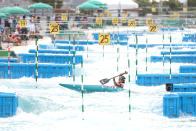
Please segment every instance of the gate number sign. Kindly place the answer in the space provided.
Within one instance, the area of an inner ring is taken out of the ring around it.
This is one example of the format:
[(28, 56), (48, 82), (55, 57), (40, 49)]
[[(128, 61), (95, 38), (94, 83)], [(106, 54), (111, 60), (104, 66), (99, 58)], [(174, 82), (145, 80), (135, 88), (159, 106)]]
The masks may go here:
[(59, 24), (55, 23), (51, 23), (53, 24), (49, 24), (50, 33), (53, 34), (58, 34), (59, 32)]
[(19, 25), (20, 23), (20, 27), (26, 27), (27, 23), (27, 20), (20, 20)]
[(157, 25), (150, 25), (149, 28), (149, 32), (157, 32)]
[(131, 27), (135, 27), (136, 25), (136, 21), (134, 20), (129, 20), (128, 22), (128, 26)]
[(99, 45), (110, 45), (110, 34), (106, 33), (100, 33), (99, 36)]

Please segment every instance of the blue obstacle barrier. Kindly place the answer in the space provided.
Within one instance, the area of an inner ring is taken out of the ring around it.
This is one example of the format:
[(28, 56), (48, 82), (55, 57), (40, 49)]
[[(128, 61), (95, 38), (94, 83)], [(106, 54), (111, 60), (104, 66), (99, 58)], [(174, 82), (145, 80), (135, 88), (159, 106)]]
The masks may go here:
[[(164, 46), (165, 49), (169, 49), (168, 45), (169, 46), (172, 46), (172, 49), (183, 49), (184, 47), (193, 48), (193, 49), (196, 48), (196, 47), (193, 46), (196, 46), (196, 44), (170, 44), (172, 45), (168, 44), (164, 44), (165, 48)], [(148, 45), (144, 44), (138, 44), (138, 46), (137, 44), (138, 48), (146, 48), (147, 45), (148, 49), (150, 47), (162, 46), (158, 48), (161, 49), (163, 48), (163, 46), (162, 48), (163, 44), (146, 44)], [(131, 44), (128, 46), (136, 48), (136, 44)], [(183, 46), (181, 47), (175, 47), (177, 46)]]
[[(67, 51), (59, 49), (42, 49), (38, 50), (38, 53), (45, 53), (58, 54), (72, 54), (76, 52), (72, 51)], [(35, 49), (31, 49), (30, 48), (29, 53), (36, 53), (36, 50)]]
[(182, 41), (185, 42), (196, 42), (196, 34), (185, 34)]
[(118, 41), (113, 41), (112, 44), (113, 44), (126, 45), (129, 43), (126, 41), (122, 41), (116, 42)]
[(181, 112), (182, 112), (184, 116), (196, 116), (196, 109), (195, 111), (196, 107), (196, 93), (179, 93), (180, 99), (180, 104)]
[[(8, 58), (0, 58), (0, 63), (8, 63)], [(17, 63), (18, 61), (18, 59), (16, 58), (11, 58), (10, 57), (9, 62), (13, 63)]]
[[(28, 63), (11, 63), (10, 66), (10, 72), (8, 72), (8, 64), (6, 63), (0, 63), (0, 78), (5, 79), (9, 78), (14, 79), (20, 78), (23, 77), (36, 77), (36, 65), (31, 63), (27, 64)], [(72, 76), (72, 65), (60, 64), (38, 64), (38, 77), (41, 78), (48, 78), (64, 76)]]
[[(196, 49), (196, 47), (194, 46), (185, 46), (181, 47), (183, 46), (178, 47), (174, 47), (176, 46), (172, 47), (172, 50), (179, 50), (187, 48), (190, 49)], [(166, 46), (164, 49), (168, 49), (169, 50), (171, 48)], [(163, 48), (164, 47), (159, 47), (157, 48), (162, 50)]]
[(18, 98), (15, 93), (8, 93), (0, 92), (0, 117), (10, 117), (16, 115), (16, 113), (18, 105)]
[(196, 74), (173, 74), (172, 73), (171, 78), (170, 80), (170, 75), (168, 74), (138, 74), (136, 82), (137, 85), (142, 86), (155, 86), (162, 85), (168, 83), (180, 84), (181, 83), (196, 83)]
[(168, 117), (171, 118), (178, 118), (180, 113), (180, 105), (179, 107), (180, 103), (180, 99), (179, 95), (175, 94), (165, 94), (163, 97), (163, 115)]
[[(196, 56), (187, 56), (183, 55), (185, 56), (171, 56), (171, 62), (180, 63), (196, 63)], [(151, 56), (150, 59), (151, 62), (159, 62), (163, 61), (163, 56)], [(170, 60), (170, 56), (165, 56), (164, 59), (165, 62), (169, 62)]]
[[(196, 44), (164, 44), (165, 48), (164, 46), (165, 49), (168, 49), (171, 48), (167, 46), (172, 46), (172, 49), (183, 49), (185, 47), (195, 49), (196, 48)], [(138, 44), (138, 48), (146, 48), (147, 45), (148, 49), (150, 47), (162, 46), (157, 48), (161, 49), (164, 48), (163, 47), (162, 48), (163, 44), (146, 44), (148, 45), (144, 44)], [(135, 49), (136, 45), (137, 44), (131, 44), (128, 46), (133, 47), (134, 47)]]
[[(66, 50), (84, 51), (85, 49), (84, 46), (75, 46), (75, 47), (74, 46), (67, 46), (67, 45), (56, 45), (56, 47), (57, 49), (66, 49)], [(74, 49), (75, 48), (75, 49)]]
[(181, 66), (180, 67), (179, 71), (180, 69), (180, 73), (196, 73), (196, 66), (192, 66), (188, 65), (187, 67), (186, 65), (184, 66), (185, 65)]
[[(172, 51), (171, 54), (173, 55), (189, 55), (196, 54), (196, 51)], [(167, 55), (169, 55), (170, 53), (170, 51), (165, 51), (163, 52), (162, 50), (161, 54), (164, 55), (162, 54)]]
[[(75, 56), (75, 64), (77, 64), (81, 63), (82, 59), (83, 59), (82, 55), (74, 55), (76, 56), (70, 55), (54, 54), (41, 54), (41, 52), (38, 56), (38, 62), (41, 63), (50, 63), (65, 64), (73, 64), (73, 60)], [(26, 63), (35, 63), (36, 58), (35, 55), (36, 54), (19, 54), (19, 55), (21, 62)]]
[(75, 45), (77, 46), (73, 46), (58, 44), (54, 45), (50, 44), (41, 44), (38, 46), (42, 49), (60, 49), (73, 50), (74, 49), (76, 51), (84, 51), (85, 50), (84, 46), (79, 46)]
[(55, 49), (55, 46), (51, 44), (41, 44), (40, 43), (39, 48), (44, 49)]
[[(188, 47), (192, 47), (196, 46), (196, 44), (181, 44), (177, 43), (179, 44), (164, 44), (164, 46), (172, 46), (172, 48), (176, 46)], [(163, 44), (162, 43), (162, 45), (163, 45)]]
[(160, 29), (163, 31), (179, 31), (177, 30), (182, 31), (185, 29), (183, 28), (175, 28), (177, 27), (169, 28), (165, 27)]
[[(163, 44), (146, 44), (148, 45), (144, 44), (138, 44), (137, 47), (143, 49), (147, 47), (148, 48), (152, 47), (161, 46)], [(130, 44), (129, 47), (133, 47), (136, 48), (136, 44)]]
[(196, 114), (196, 93), (180, 93), (176, 94), (168, 94), (164, 95), (163, 100), (163, 112), (164, 116), (168, 116), (170, 118), (175, 117), (179, 117), (179, 112), (183, 112), (181, 113), (185, 116), (194, 116), (195, 118)]
[(173, 88), (172, 88), (171, 92), (196, 92), (196, 84), (173, 84)]
[[(82, 45), (91, 45), (96, 44), (99, 42), (97, 41), (89, 41), (85, 40), (81, 41), (83, 40), (78, 41), (78, 40), (75, 41), (71, 40), (72, 41), (66, 40), (54, 40), (56, 41), (52, 40), (52, 43), (58, 43), (65, 44), (69, 44)], [(74, 42), (75, 42), (75, 43), (74, 44)]]

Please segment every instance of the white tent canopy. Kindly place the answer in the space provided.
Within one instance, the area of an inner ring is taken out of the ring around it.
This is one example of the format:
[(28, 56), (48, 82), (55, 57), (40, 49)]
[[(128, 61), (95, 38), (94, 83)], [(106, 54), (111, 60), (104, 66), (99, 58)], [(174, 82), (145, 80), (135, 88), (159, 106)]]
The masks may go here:
[(129, 9), (138, 8), (138, 4), (136, 3), (132, 0), (97, 0), (107, 5), (108, 9), (111, 10), (122, 9), (120, 10), (125, 9)]

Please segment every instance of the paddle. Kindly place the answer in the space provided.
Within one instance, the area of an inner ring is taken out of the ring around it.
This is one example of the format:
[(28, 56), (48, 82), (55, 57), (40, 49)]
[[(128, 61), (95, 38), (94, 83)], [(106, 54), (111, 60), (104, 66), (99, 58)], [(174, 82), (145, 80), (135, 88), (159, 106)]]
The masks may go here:
[(126, 70), (125, 72), (113, 77), (108, 79), (109, 78), (107, 78), (100, 80), (100, 83), (103, 85), (109, 82), (110, 80), (119, 76), (121, 76), (128, 73)]

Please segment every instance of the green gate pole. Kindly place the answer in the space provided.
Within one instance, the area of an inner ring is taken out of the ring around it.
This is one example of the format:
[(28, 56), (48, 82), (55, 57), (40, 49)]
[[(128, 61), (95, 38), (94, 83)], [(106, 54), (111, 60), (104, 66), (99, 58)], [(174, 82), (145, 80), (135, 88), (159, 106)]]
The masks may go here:
[(38, 74), (38, 52), (39, 48), (38, 45), (38, 36), (39, 38), (38, 34), (35, 42), (36, 46), (36, 68), (35, 66), (36, 72), (36, 88), (37, 88)]
[(171, 58), (172, 48), (171, 49), (172, 38), (170, 33), (170, 80), (171, 78), (171, 74), (172, 70), (171, 67), (171, 60), (172, 62)]
[(147, 66), (148, 62), (148, 48), (147, 43), (148, 45), (148, 39), (146, 35), (146, 73), (148, 69), (148, 64)]
[(119, 70), (119, 61), (120, 57), (119, 52), (120, 51), (119, 44), (119, 23), (118, 26), (118, 30), (117, 43), (117, 73)]
[(136, 79), (137, 81), (138, 68), (138, 38), (136, 33)]
[(71, 58), (70, 58), (72, 54), (71, 53), (71, 46), (70, 48), (71, 42), (71, 37), (69, 32), (69, 78), (71, 75)]
[[(129, 49), (128, 36), (127, 38), (127, 54), (128, 66), (129, 72), (128, 77), (128, 81), (130, 84), (130, 71), (131, 73), (130, 68), (130, 62), (129, 53)], [(131, 120), (131, 88), (129, 85), (129, 120)], [(127, 32), (127, 37), (128, 35), (128, 30)]]
[[(75, 47), (75, 33), (73, 31), (73, 85), (75, 88), (75, 52), (76, 54)], [(74, 25), (73, 23), (73, 27), (74, 29)]]
[(164, 41), (165, 37), (164, 36), (164, 32), (162, 37), (163, 49), (163, 68), (164, 66), (164, 62), (165, 50)]
[(81, 84), (82, 82), (81, 86), (82, 84), (81, 89), (82, 103), (82, 108), (81, 106), (82, 110), (82, 117), (83, 115), (82, 119), (84, 120), (84, 91), (83, 86), (84, 88), (83, 83), (84, 79), (83, 72), (83, 59), (81, 62), (81, 71), (82, 69), (81, 78)]

